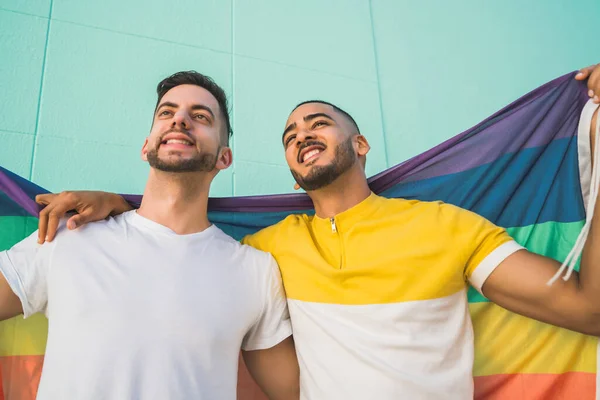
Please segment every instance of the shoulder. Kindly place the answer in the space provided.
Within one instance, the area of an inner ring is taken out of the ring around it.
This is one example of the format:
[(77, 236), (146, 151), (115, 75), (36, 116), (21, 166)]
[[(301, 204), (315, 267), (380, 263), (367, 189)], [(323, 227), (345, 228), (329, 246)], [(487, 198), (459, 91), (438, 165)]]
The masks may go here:
[(439, 224), (461, 225), (465, 224), (470, 225), (474, 223), (487, 221), (485, 218), (471, 211), (449, 203), (445, 203), (441, 201), (424, 202), (418, 201), (414, 206), (417, 211), (435, 218)]
[(129, 211), (115, 216), (111, 216), (101, 220), (87, 223), (84, 225), (72, 231), (73, 233), (82, 234), (86, 235), (93, 234), (100, 232), (110, 231), (121, 230), (130, 225), (131, 213), (134, 213), (136, 211)]
[(305, 229), (310, 218), (307, 214), (293, 214), (288, 216), (283, 220), (274, 225), (265, 228), (253, 234), (247, 236), (242, 239), (242, 243), (253, 247), (260, 250), (272, 253), (284, 242), (288, 240), (295, 232)]
[(390, 216), (396, 215), (402, 213), (407, 213), (415, 217), (450, 220), (460, 216), (464, 213), (468, 211), (454, 205), (440, 201), (422, 201), (413, 199), (389, 198), (379, 197), (378, 202), (378, 210)]
[(248, 265), (267, 265), (271, 263), (272, 257), (270, 253), (248, 244), (239, 242), (215, 226), (213, 239), (222, 252), (233, 258), (238, 260), (241, 264)]

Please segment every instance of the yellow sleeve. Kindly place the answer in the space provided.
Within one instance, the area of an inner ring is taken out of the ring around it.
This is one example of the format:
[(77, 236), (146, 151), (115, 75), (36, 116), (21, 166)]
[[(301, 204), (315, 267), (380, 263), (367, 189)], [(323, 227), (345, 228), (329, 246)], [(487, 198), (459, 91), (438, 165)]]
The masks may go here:
[(259, 250), (267, 252), (272, 253), (275, 246), (275, 241), (277, 229), (277, 224), (263, 229), (253, 234), (248, 235), (243, 238), (241, 242), (244, 244), (251, 246)]
[(452, 222), (450, 235), (451, 235), (454, 248), (461, 252), (462, 262), (464, 266), (464, 276), (479, 292), (487, 278), (500, 263), (510, 255), (523, 247), (517, 244), (504, 228), (499, 227), (483, 217), (470, 211), (445, 204), (446, 208), (443, 213), (448, 214)]

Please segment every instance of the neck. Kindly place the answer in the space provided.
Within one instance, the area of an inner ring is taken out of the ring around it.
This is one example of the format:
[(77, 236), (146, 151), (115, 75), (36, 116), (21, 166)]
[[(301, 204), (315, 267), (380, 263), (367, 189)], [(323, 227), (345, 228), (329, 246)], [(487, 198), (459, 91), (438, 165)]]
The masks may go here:
[(364, 170), (360, 166), (356, 166), (340, 176), (332, 183), (323, 188), (308, 193), (314, 204), (316, 215), (321, 218), (331, 218), (355, 206), (369, 197), (371, 191), (368, 185)]
[(186, 234), (195, 233), (205, 230), (211, 225), (207, 216), (207, 209), (209, 189), (213, 176), (208, 173), (171, 173), (159, 171), (152, 168), (149, 177), (143, 196), (141, 205), (137, 212), (144, 217), (169, 228), (177, 234)]

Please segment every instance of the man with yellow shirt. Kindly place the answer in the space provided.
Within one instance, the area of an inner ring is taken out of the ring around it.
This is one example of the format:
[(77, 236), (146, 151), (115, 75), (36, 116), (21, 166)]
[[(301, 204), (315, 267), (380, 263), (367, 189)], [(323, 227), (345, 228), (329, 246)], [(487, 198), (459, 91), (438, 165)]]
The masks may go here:
[[(301, 396), (306, 399), (468, 399), (473, 397), (473, 332), (467, 305), (467, 282), (491, 300), (511, 311), (549, 323), (588, 334), (600, 335), (600, 218), (596, 213), (581, 262), (581, 272), (550, 287), (545, 284), (557, 271), (557, 261), (528, 252), (517, 244), (505, 231), (472, 212), (445, 203), (383, 198), (370, 192), (364, 170), (369, 144), (349, 114), (327, 102), (311, 101), (298, 105), (288, 118), (282, 138), (286, 160), (298, 185), (305, 189), (314, 203), (315, 216), (295, 215), (244, 239), (245, 243), (273, 254), (280, 267), (286, 291), (301, 373)], [(113, 205), (124, 203), (111, 194), (70, 193), (71, 203), (59, 197), (42, 198), (58, 217), (68, 209), (87, 210), (79, 223), (106, 216), (110, 212), (123, 212)], [(600, 67), (592, 72), (596, 83), (600, 77)]]

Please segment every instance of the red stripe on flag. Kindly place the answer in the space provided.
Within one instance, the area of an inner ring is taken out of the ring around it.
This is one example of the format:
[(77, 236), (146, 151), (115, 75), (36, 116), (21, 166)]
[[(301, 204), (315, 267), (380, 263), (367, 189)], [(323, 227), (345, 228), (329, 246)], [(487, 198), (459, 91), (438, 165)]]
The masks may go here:
[(0, 357), (0, 366), (3, 390), (5, 400), (34, 400), (36, 396), (43, 363), (43, 355), (36, 355), (34, 356), (10, 356)]
[(475, 377), (475, 400), (499, 400), (516, 399), (539, 400), (596, 400), (596, 374), (584, 372), (570, 372), (561, 374), (503, 374)]

